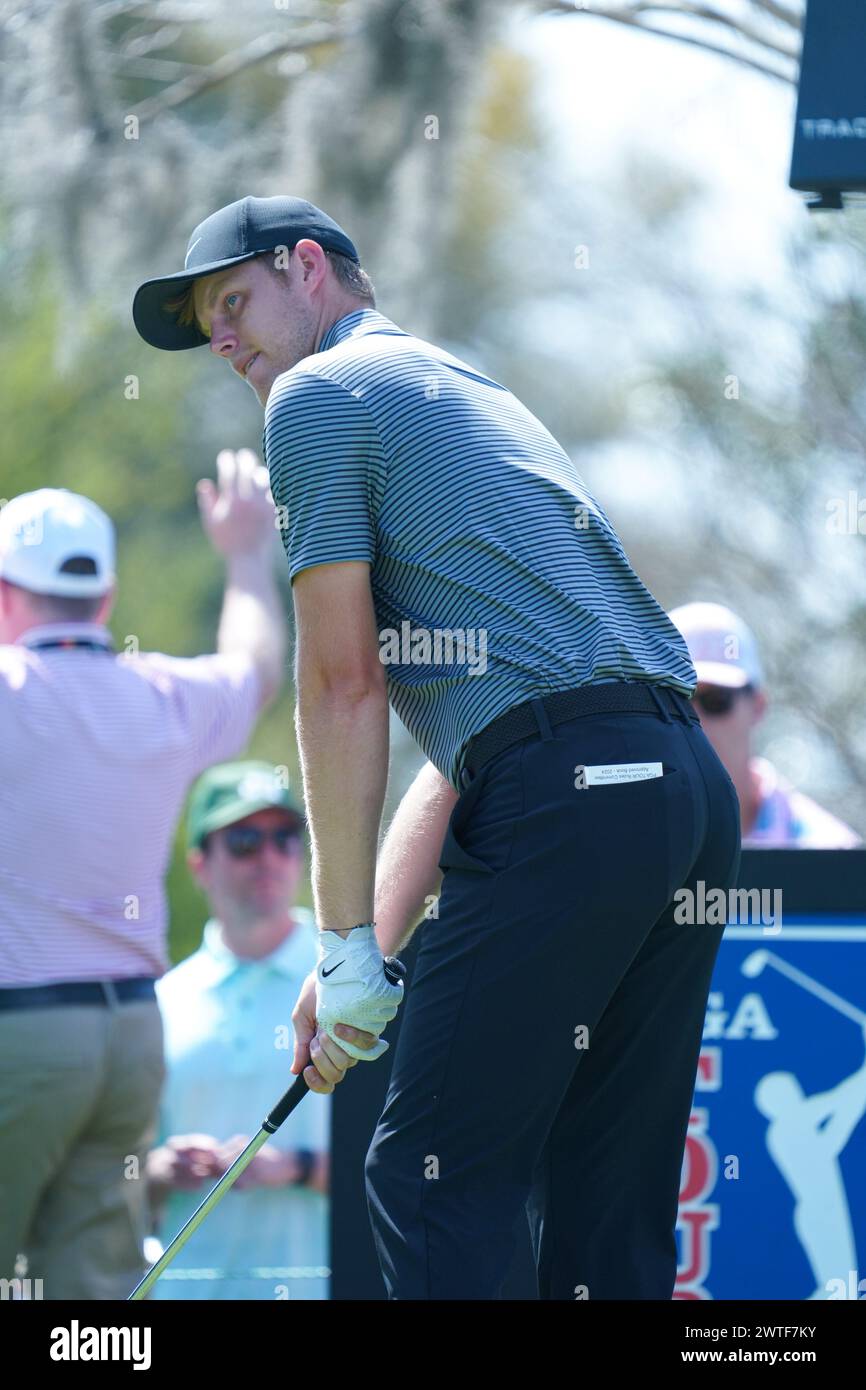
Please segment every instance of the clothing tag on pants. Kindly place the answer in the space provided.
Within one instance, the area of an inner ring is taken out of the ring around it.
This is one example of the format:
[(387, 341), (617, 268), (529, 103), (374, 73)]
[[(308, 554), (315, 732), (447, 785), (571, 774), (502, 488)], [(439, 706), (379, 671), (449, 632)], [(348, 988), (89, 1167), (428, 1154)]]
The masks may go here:
[(579, 764), (575, 769), (575, 787), (579, 789), (654, 778), (663, 776), (663, 765), (659, 762), (645, 763), (583, 766)]

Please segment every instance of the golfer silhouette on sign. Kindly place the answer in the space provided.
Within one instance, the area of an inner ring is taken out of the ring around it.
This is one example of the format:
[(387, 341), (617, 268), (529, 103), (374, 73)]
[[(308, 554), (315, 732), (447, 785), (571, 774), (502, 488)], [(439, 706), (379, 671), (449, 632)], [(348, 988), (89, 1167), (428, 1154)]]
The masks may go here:
[[(758, 1082), (754, 1095), (755, 1105), (769, 1121), (766, 1136), (767, 1150), (795, 1198), (794, 1228), (812, 1268), (817, 1284), (809, 1299), (828, 1299), (830, 1283), (839, 1279), (847, 1286), (849, 1272), (857, 1270), (857, 1255), (847, 1195), (838, 1159), (866, 1110), (866, 1058), (859, 1069), (830, 1090), (807, 1097), (797, 1077), (789, 1072), (770, 1072)], [(754, 977), (769, 965), (853, 1021), (860, 1023), (866, 1041), (866, 1018), (862, 1011), (772, 953), (760, 951), (747, 958), (741, 968), (747, 976)]]
[(758, 1083), (754, 1098), (757, 1107), (769, 1120), (766, 1136), (767, 1150), (795, 1198), (794, 1227), (815, 1276), (817, 1286), (810, 1299), (827, 1299), (829, 1281), (841, 1279), (847, 1283), (848, 1272), (857, 1269), (857, 1255), (846, 1190), (838, 1159), (866, 1109), (866, 1059), (861, 1067), (845, 1080), (828, 1091), (807, 1097), (792, 1072), (771, 1072)]

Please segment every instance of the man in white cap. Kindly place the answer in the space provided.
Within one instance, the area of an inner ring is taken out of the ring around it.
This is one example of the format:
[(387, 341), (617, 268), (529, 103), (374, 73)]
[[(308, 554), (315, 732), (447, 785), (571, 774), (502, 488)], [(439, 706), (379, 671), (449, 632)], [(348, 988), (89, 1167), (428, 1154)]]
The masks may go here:
[(144, 1158), (152, 1135), (164, 1072), (163, 1039), (153, 981), (167, 968), (164, 878), (178, 813), (189, 786), (205, 767), (244, 749), (259, 710), (279, 689), (285, 642), (284, 623), (272, 569), (274, 526), (266, 475), (253, 454), (222, 452), (218, 460), (219, 485), (198, 485), (203, 527), (228, 566), (217, 654), (185, 659), (159, 654), (115, 653), (107, 624), (114, 596), (115, 536), (110, 519), (91, 500), (62, 489), (42, 489), (12, 499), (0, 511), (0, 1052), (0, 1278), (12, 1279), (21, 1254), (46, 1299), (123, 1299), (143, 1274)]
[(746, 623), (728, 608), (717, 603), (695, 602), (676, 608), (668, 615), (686, 639), (699, 682), (692, 700), (708, 738), (729, 773), (739, 796), (743, 847), (851, 848), (862, 845), (859, 835), (785, 780), (768, 759), (752, 754), (753, 731), (764, 714), (768, 703), (756, 639)]

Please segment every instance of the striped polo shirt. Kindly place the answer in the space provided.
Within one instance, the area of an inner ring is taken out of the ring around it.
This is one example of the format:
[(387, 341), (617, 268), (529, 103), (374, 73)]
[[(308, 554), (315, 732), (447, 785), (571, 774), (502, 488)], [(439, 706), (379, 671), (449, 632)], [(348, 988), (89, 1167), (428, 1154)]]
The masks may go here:
[(264, 449), (291, 579), (308, 566), (345, 561), (368, 561), (380, 646), (392, 707), (430, 760), (458, 792), (466, 745), (474, 734), (507, 708), (542, 694), (610, 680), (644, 681), (691, 694), (697, 681), (685, 641), (633, 570), (612, 526), (572, 461), (540, 421), (506, 388), (455, 356), (402, 330), (378, 311), (362, 307), (338, 319), (323, 336), (318, 350), (276, 379), (265, 409)]

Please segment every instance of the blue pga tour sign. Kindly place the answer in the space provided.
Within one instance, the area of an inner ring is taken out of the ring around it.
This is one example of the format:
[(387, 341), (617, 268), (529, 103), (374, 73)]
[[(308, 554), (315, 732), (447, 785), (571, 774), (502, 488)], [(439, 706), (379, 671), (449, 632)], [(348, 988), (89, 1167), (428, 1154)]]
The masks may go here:
[(677, 1235), (679, 1266), (675, 1299), (866, 1299), (866, 917), (785, 917), (782, 926), (728, 925), (719, 952), (709, 998), (701, 1056), (682, 1173)]

